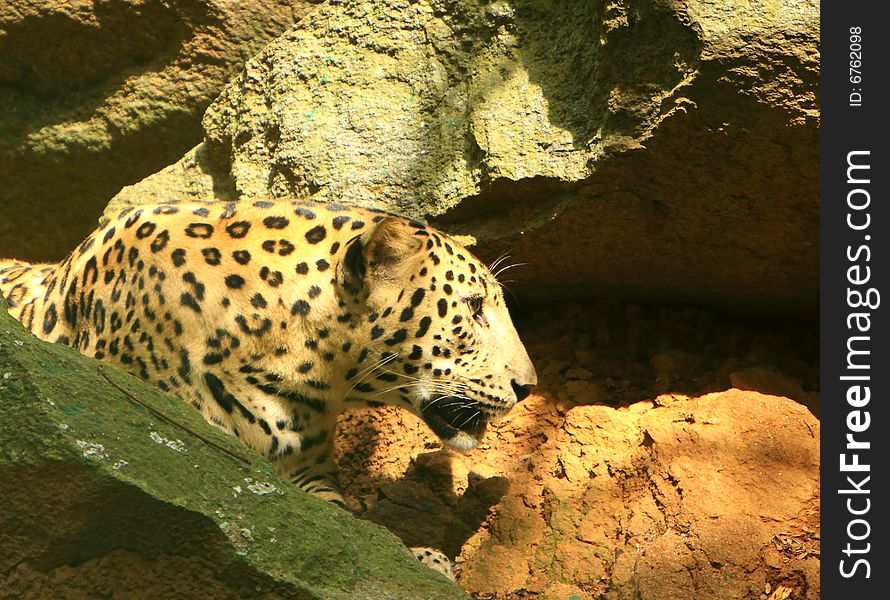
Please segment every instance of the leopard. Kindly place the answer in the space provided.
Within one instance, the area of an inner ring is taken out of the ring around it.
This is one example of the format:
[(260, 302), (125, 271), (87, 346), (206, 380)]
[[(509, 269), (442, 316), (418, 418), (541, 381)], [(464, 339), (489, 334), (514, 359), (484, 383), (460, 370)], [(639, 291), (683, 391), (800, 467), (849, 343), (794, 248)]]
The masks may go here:
[[(59, 264), (0, 260), (0, 290), (12, 314), (40, 339), (73, 347), (83, 354), (115, 364), (195, 407), (207, 421), (266, 457), (280, 475), (310, 494), (351, 509), (338, 488), (333, 446), (338, 414), (357, 407), (395, 405), (418, 415), (446, 447), (467, 451), (479, 444), (488, 425), (530, 395), (537, 383), (536, 371), (511, 319), (502, 286), (490, 269), (456, 239), (422, 221), (373, 208), (301, 199), (227, 202), (170, 202), (126, 207), (100, 225)], [(415, 557), (453, 579), (450, 560), (436, 550), (416, 547)]]

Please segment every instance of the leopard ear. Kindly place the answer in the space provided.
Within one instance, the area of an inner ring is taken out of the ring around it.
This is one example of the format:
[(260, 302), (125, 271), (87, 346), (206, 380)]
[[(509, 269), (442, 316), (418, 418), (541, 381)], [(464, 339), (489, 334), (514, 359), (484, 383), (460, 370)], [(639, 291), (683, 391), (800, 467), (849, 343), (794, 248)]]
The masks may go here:
[(415, 234), (416, 228), (411, 226), (403, 219), (392, 216), (387, 216), (370, 229), (362, 234), (361, 239), (363, 243), (365, 260), (369, 270), (377, 273), (391, 269), (416, 256), (423, 247), (423, 241)]
[(341, 278), (347, 289), (356, 292), (363, 287), (366, 277), (374, 279), (395, 279), (400, 269), (411, 263), (414, 258), (419, 257), (423, 248), (424, 241), (415, 233), (417, 228), (401, 218), (388, 215), (356, 238), (351, 241), (344, 257), (341, 269)]

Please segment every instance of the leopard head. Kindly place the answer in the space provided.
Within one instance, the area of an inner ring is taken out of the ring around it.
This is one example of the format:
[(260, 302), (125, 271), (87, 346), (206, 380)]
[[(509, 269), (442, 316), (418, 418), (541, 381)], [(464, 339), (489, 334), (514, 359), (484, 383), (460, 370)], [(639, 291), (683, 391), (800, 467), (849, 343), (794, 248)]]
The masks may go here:
[(471, 449), (479, 443), (489, 421), (505, 414), (516, 403), (527, 397), (537, 382), (536, 372), (509, 314), (501, 288), (491, 271), (456, 240), (419, 222), (389, 215), (350, 242), (338, 270), (338, 282), (362, 317), (357, 319), (356, 334), (367, 351), (357, 368), (366, 372), (363, 389), (352, 390), (380, 402), (404, 406), (419, 416), (450, 448)]

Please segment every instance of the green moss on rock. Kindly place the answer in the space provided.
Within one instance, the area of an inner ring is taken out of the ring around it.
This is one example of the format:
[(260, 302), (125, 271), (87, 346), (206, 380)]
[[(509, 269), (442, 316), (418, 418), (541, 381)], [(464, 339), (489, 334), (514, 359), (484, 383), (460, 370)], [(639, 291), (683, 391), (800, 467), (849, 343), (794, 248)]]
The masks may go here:
[(207, 424), (194, 409), (109, 365), (89, 359), (68, 348), (41, 342), (11, 318), (0, 304), (0, 497), (5, 505), (0, 513), (0, 572), (8, 575), (0, 586), (0, 597), (82, 597), (118, 593), (147, 597), (197, 597), (234, 598), (260, 595), (265, 598), (466, 598), (461, 589), (419, 564), (391, 533), (298, 490), (279, 477), (263, 458)]

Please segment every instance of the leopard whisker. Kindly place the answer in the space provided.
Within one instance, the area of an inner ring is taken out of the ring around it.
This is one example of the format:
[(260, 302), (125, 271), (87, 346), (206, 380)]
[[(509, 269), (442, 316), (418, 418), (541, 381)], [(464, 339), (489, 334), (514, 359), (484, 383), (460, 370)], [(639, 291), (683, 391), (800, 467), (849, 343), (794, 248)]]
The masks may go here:
[(393, 353), (369, 366), (364, 369), (352, 377), (350, 380), (355, 379), (355, 381), (346, 394), (355, 390), (355, 388), (359, 385), (367, 381), (370, 376), (374, 374), (374, 371), (396, 359), (399, 353)]
[[(419, 388), (430, 389), (429, 383), (423, 382), (407, 382), (405, 383), (395, 385), (375, 391), (370, 397), (373, 398), (398, 390), (414, 388)], [(455, 395), (455, 390), (442, 386), (436, 386), (432, 386), (432, 391), (447, 395)]]
[(457, 429), (461, 429), (474, 419), (482, 415), (481, 411), (477, 409), (476, 409), (470, 417), (464, 421), (458, 426), (457, 425)]
[(493, 275), (496, 279), (504, 272), (510, 269), (521, 266), (528, 266), (530, 263), (513, 263), (502, 267), (496, 272)]
[(501, 263), (509, 259), (511, 256), (508, 252), (504, 252), (489, 265), (489, 271), (493, 272)]

